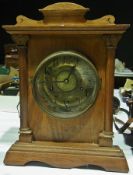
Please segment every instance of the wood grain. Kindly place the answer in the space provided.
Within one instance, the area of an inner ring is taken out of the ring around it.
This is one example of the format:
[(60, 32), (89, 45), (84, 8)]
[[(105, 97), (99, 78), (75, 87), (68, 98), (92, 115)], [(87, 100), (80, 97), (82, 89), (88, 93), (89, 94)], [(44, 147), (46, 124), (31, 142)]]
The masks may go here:
[[(6, 31), (12, 35), (18, 45), (27, 46), (27, 51), (26, 53), (22, 46), (19, 53), (21, 63), (20, 70), (20, 81), (21, 115), (21, 124), (19, 140), (10, 148), (5, 157), (5, 164), (14, 165), (23, 165), (31, 161), (40, 161), (56, 167), (69, 168), (91, 164), (102, 167), (106, 170), (111, 171), (127, 172), (128, 168), (126, 160), (123, 153), (119, 147), (113, 146), (112, 137), (113, 139), (112, 123), (113, 125), (112, 116), (113, 81), (115, 50), (122, 35), (130, 25), (122, 24), (114, 24), (115, 17), (111, 16), (106, 16), (99, 19), (91, 20), (84, 19), (84, 14), (88, 9), (75, 4), (63, 3), (57, 3), (44, 9), (43, 8), (43, 13), (47, 13), (46, 18), (40, 21), (32, 20), (22, 16), (17, 18), (17, 24), (5, 26)], [(79, 52), (84, 55), (93, 63), (97, 70), (101, 82), (101, 86), (99, 90), (98, 95), (94, 104), (89, 110), (80, 116), (72, 119), (63, 119), (50, 116), (37, 105), (32, 93), (32, 81), (38, 66), (49, 54), (63, 50), (71, 50)], [(65, 16), (66, 12), (68, 13), (68, 10), (72, 12), (73, 16), (69, 15)], [(23, 44), (25, 38), (28, 38), (28, 42)], [(74, 11), (76, 7), (78, 11)], [(26, 127), (28, 130), (24, 131)]]
[(6, 159), (4, 160), (5, 164), (16, 165), (23, 165), (33, 161), (39, 161), (54, 167), (69, 168), (84, 166), (93, 165), (100, 167), (106, 170), (107, 171), (113, 171), (126, 173), (128, 170), (127, 163), (124, 158), (123, 152), (117, 147), (108, 148), (104, 147), (99, 147), (95, 144), (93, 145), (77, 143), (68, 143), (46, 142), (39, 142), (25, 143), (21, 143), (19, 142), (17, 143), (11, 147), (10, 151), (6, 154)]

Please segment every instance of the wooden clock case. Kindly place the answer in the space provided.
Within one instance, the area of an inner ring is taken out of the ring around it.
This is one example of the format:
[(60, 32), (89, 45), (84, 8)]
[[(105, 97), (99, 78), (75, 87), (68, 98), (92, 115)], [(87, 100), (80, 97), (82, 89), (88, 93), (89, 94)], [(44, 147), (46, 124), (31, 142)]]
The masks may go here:
[[(23, 165), (31, 161), (38, 161), (43, 162), (55, 167), (68, 168), (76, 167), (86, 165), (94, 165), (99, 166), (108, 171), (128, 172), (128, 168), (126, 160), (122, 151), (118, 146), (113, 146), (112, 137), (113, 139), (112, 122), (113, 124), (112, 109), (113, 88), (114, 80), (114, 66), (115, 50), (118, 42), (123, 34), (130, 25), (120, 24), (118, 25), (114, 23), (115, 19), (113, 16), (109, 15), (93, 20), (88, 20), (83, 17), (89, 9), (73, 3), (63, 2), (50, 5), (40, 10), (44, 15), (44, 19), (39, 21), (33, 20), (23, 16), (18, 16), (16, 25), (10, 25), (4, 26), (7, 32), (11, 34), (18, 47), (20, 75), (20, 131), (19, 140), (12, 145), (5, 157), (4, 163), (8, 165)], [(32, 94), (32, 81), (37, 67), (43, 59), (50, 54), (61, 50), (71, 50), (79, 52), (86, 56), (95, 66), (98, 72), (100, 78), (101, 84), (97, 98), (93, 106), (81, 116), (69, 119), (63, 119), (50, 116), (39, 108)]]

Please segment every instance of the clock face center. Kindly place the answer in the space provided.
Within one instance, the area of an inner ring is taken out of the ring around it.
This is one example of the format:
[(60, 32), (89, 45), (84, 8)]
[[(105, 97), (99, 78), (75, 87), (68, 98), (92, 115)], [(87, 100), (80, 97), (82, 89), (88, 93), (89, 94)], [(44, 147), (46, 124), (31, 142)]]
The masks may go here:
[(69, 81), (70, 80), (66, 79), (64, 81), (65, 84), (69, 83)]
[[(57, 82), (57, 86), (60, 90), (64, 92), (68, 92), (74, 90), (76, 87), (77, 82), (76, 81), (76, 77), (73, 73), (72, 75), (70, 71), (69, 73), (69, 70), (65, 70), (67, 71), (63, 71), (59, 73), (57, 77), (57, 81), (55, 82)], [(71, 69), (71, 68), (72, 67), (68, 68)]]

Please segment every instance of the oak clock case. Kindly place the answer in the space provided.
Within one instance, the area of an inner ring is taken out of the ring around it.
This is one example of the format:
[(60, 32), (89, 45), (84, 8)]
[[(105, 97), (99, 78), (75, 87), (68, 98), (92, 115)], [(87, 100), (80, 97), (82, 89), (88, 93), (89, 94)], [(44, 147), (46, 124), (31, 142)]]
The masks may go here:
[(93, 64), (84, 56), (76, 52), (72, 51), (60, 51), (52, 54), (46, 57), (38, 66), (33, 79), (33, 86), (32, 91), (35, 99), (41, 108), (52, 116), (63, 118), (67, 118), (65, 119), (76, 117), (80, 115), (89, 109), (93, 104), (96, 98), (100, 83), (97, 71)]
[(20, 129), (18, 141), (13, 144), (6, 154), (4, 163), (8, 165), (24, 165), (32, 161), (37, 161), (45, 163), (55, 167), (66, 168), (70, 168), (88, 165), (95, 165), (103, 168), (107, 171), (128, 172), (128, 166), (123, 151), (117, 146), (113, 146), (113, 113), (112, 108), (113, 100), (114, 64), (115, 52), (118, 42), (129, 25), (125, 24), (115, 24), (115, 18), (109, 14), (98, 19), (88, 20), (84, 17), (86, 13), (89, 9), (77, 4), (66, 2), (52, 4), (40, 10), (44, 15), (43, 20), (37, 21), (21, 15), (16, 18), (17, 22), (16, 25), (11, 25), (3, 26), (12, 37), (17, 44), (19, 57), (20, 83)]

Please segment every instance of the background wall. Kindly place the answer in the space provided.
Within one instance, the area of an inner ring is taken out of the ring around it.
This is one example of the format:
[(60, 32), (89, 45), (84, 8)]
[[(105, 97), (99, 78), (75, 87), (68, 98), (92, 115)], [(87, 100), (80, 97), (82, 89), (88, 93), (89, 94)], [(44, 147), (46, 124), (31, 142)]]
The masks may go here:
[[(116, 51), (116, 57), (120, 59), (125, 62), (126, 62), (126, 66), (130, 68), (133, 68), (133, 15), (132, 11), (133, 9), (131, 4), (131, 0), (121, 1), (123, 0), (77, 0), (71, 1), (67, 0), (67, 1), (81, 4), (82, 5), (90, 8), (90, 12), (87, 14), (87, 18), (90, 19), (98, 18), (108, 14), (110, 14), (114, 15), (116, 19), (116, 23), (120, 23), (131, 24), (131, 25), (130, 29), (126, 32), (121, 40), (118, 45), (118, 47)], [(3, 30), (1, 26), (5, 24), (15, 24), (16, 22), (16, 16), (21, 14), (34, 19), (42, 19), (42, 15), (41, 14), (37, 9), (42, 8), (49, 4), (57, 2), (63, 2), (59, 0), (6, 0), (0, 0), (0, 64), (4, 64), (4, 45), (8, 43), (11, 43), (12, 41), (9, 35)]]

